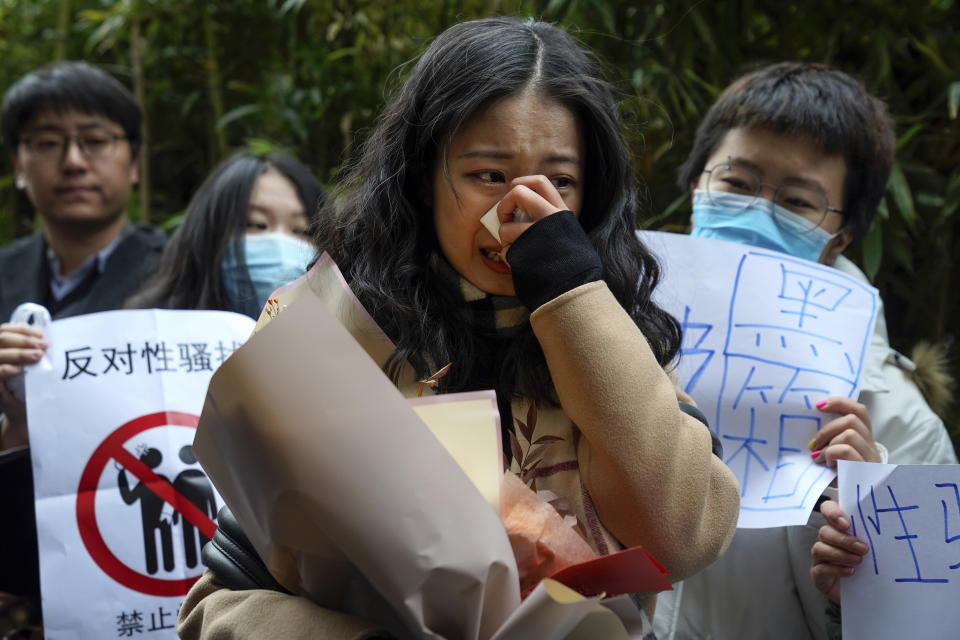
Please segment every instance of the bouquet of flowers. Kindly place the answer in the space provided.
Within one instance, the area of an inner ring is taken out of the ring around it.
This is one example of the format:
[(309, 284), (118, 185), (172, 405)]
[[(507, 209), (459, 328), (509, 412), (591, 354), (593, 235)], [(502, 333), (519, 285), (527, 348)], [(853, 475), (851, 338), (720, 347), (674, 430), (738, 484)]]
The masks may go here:
[(600, 558), (551, 505), (511, 474), (504, 474), (497, 404), (492, 391), (406, 399), (378, 365), (393, 347), (351, 294), (333, 263), (321, 259), (308, 275), (275, 293), (250, 340), (223, 364), (211, 381), (194, 446), (198, 458), (275, 578), (286, 588), (321, 605), (381, 624), (399, 637), (480, 639), (592, 637), (639, 637), (639, 612), (626, 595), (604, 601), (604, 596), (669, 589), (664, 570), (640, 547)]

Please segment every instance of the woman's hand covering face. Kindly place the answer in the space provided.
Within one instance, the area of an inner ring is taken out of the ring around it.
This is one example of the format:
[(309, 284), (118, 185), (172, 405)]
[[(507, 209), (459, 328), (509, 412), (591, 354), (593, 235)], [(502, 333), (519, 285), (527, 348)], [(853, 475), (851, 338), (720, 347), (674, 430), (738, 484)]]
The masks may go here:
[[(527, 229), (541, 219), (568, 208), (556, 187), (546, 176), (540, 175), (518, 177), (511, 182), (511, 189), (500, 202), (497, 208), (497, 213), (501, 223), (499, 232), (502, 247), (500, 253), (501, 257), (507, 262), (507, 253), (511, 244)], [(516, 211), (523, 212), (525, 220), (517, 221)]]

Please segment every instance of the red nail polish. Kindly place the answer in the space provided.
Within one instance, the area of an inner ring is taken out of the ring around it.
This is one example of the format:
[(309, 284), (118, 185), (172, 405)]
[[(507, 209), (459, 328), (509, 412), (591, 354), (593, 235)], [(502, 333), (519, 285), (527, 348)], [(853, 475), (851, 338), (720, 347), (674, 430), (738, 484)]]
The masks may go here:
[(828, 401), (824, 400), (815, 404), (815, 405), (818, 409), (823, 407), (828, 403), (826, 402)]
[(814, 460), (818, 458), (821, 453), (821, 450), (817, 450), (812, 452), (811, 452), (810, 456)]

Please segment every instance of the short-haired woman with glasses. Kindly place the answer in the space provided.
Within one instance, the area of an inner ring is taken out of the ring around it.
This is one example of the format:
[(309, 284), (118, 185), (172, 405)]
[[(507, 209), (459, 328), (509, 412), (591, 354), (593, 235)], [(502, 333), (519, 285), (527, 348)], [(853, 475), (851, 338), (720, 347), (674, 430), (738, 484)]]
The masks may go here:
[[(772, 65), (734, 81), (720, 96), (698, 128), (691, 154), (679, 170), (679, 184), (693, 195), (692, 234), (779, 251), (831, 266), (866, 282), (866, 277), (841, 252), (854, 240), (864, 237), (880, 201), (893, 161), (893, 128), (884, 103), (868, 94), (861, 83), (839, 70), (815, 64), (785, 63)], [(825, 616), (827, 601), (816, 589), (836, 594), (832, 580), (811, 581), (808, 571), (816, 526), (738, 530), (726, 555), (660, 598), (655, 626), (660, 639), (697, 637), (810, 639), (826, 637)], [(839, 459), (899, 463), (954, 463), (957, 459), (942, 421), (927, 405), (917, 386), (906, 378), (900, 363), (909, 362), (889, 347), (882, 307), (867, 357), (868, 364), (859, 398), (831, 397), (816, 406), (825, 414), (833, 414), (810, 445), (814, 461), (834, 467)], [(820, 524), (820, 514), (815, 512), (810, 524)]]

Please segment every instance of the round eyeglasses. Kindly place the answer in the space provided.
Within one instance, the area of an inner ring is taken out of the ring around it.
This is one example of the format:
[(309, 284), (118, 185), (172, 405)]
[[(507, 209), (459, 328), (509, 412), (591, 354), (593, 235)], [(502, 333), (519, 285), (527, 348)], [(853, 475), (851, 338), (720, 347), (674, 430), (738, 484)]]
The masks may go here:
[[(791, 221), (801, 223), (807, 231), (811, 231), (821, 225), (829, 212), (842, 214), (841, 210), (829, 206), (826, 194), (817, 189), (801, 185), (785, 184), (777, 186), (762, 182), (757, 174), (748, 167), (727, 161), (717, 164), (703, 172), (707, 174), (707, 194), (713, 204), (719, 206), (713, 197), (728, 193), (750, 196), (754, 199), (738, 205), (744, 210), (761, 198), (761, 189), (766, 186), (774, 190), (772, 199), (769, 200), (771, 211), (775, 221), (784, 214), (774, 204), (800, 217)], [(724, 202), (723, 207), (730, 207), (729, 202)]]
[(115, 153), (118, 140), (127, 139), (125, 135), (106, 132), (89, 132), (76, 135), (71, 135), (55, 132), (43, 132), (29, 137), (22, 137), (21, 141), (31, 153), (41, 159), (48, 161), (59, 161), (64, 155), (72, 141), (76, 143), (80, 151), (87, 159), (92, 161), (108, 159)]

